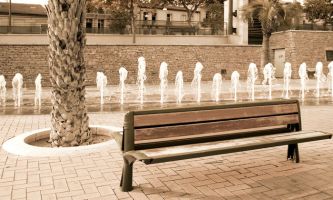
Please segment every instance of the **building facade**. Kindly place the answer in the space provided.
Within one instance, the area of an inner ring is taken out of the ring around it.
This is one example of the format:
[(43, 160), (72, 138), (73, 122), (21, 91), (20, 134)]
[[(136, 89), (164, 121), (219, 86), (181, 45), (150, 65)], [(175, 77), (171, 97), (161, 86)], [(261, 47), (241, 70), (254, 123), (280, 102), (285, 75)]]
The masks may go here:
[(11, 32), (16, 33), (45, 33), (47, 28), (47, 19), (46, 15), (45, 10), (41, 5), (27, 4), (12, 4), (11, 9), (12, 14), (9, 18), (9, 3), (0, 3), (0, 33), (7, 33), (8, 31), (9, 19), (11, 18)]
[[(136, 18), (136, 29), (138, 34), (191, 34), (194, 30), (197, 35), (200, 28), (202, 34), (210, 34), (211, 30), (209, 27), (204, 28), (201, 24), (206, 17), (206, 9), (203, 7), (200, 8), (193, 14), (190, 25), (187, 21), (187, 14), (185, 9), (181, 7), (170, 7), (155, 9), (157, 8), (137, 7), (135, 8)], [(47, 25), (47, 15), (44, 7), (40, 5), (28, 4), (22, 4), (12, 3), (11, 10), (11, 33), (46, 33)], [(86, 22), (87, 33), (103, 33), (126, 34), (131, 32), (130, 23), (129, 21), (123, 22), (119, 19), (115, 19), (109, 14), (91, 13), (87, 13)], [(0, 3), (0, 33), (4, 33), (8, 32), (9, 18), (9, 3)]]

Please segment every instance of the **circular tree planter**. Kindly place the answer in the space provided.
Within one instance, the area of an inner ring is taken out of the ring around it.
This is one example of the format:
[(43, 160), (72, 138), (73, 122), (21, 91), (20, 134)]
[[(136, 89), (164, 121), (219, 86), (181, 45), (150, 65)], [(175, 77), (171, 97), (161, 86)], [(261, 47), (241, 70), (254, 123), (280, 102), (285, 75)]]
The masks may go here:
[(98, 152), (98, 151), (113, 148), (117, 145), (112, 135), (112, 132), (121, 132), (123, 128), (108, 126), (104, 126), (92, 125), (91, 127), (93, 135), (106, 136), (109, 140), (100, 143), (80, 146), (72, 147), (54, 147), (56, 148), (35, 146), (36, 142), (46, 140), (49, 138), (50, 128), (41, 129), (37, 130), (29, 131), (8, 140), (3, 144), (2, 148), (9, 153), (16, 155), (24, 156), (43, 157), (69, 155)]

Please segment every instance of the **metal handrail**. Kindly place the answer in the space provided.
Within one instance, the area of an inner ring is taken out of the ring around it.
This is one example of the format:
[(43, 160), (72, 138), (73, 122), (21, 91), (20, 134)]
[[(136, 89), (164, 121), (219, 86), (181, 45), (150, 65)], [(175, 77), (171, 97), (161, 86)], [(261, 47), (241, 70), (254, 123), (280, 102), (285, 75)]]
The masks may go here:
[[(197, 26), (192, 26), (180, 24), (176, 25), (150, 25), (144, 24), (136, 24), (136, 34), (155, 35), (211, 35), (224, 35), (226, 34), (224, 30), (216, 31), (210, 28), (200, 28)], [(0, 34), (46, 34), (47, 32), (47, 27), (41, 26), (0, 26)], [(97, 27), (90, 28), (86, 28), (86, 33), (103, 34), (132, 34), (131, 28), (129, 25), (121, 27), (117, 27), (95, 28)]]

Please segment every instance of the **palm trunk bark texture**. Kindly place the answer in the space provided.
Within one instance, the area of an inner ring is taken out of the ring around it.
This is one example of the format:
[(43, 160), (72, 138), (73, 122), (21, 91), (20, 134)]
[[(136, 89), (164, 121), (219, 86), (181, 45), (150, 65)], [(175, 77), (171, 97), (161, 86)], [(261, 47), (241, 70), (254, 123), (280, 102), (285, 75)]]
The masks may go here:
[(50, 139), (53, 146), (74, 146), (91, 143), (91, 132), (89, 128), (89, 119), (87, 115), (87, 109), (85, 103), (85, 83), (86, 70), (83, 52), (86, 40), (84, 27), (86, 8), (86, 0), (49, 0), (47, 5), (48, 25), (49, 51), (48, 58), (52, 89), (51, 100), (52, 104), (51, 119), (51, 128)]

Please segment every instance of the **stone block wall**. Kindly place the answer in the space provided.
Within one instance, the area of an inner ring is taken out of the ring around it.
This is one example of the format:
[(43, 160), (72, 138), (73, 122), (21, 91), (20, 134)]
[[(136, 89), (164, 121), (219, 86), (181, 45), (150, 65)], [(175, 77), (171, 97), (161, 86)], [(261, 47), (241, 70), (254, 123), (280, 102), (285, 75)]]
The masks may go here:
[[(158, 76), (160, 63), (164, 61), (168, 63), (169, 74), (168, 78), (170, 82), (174, 82), (175, 77), (178, 70), (183, 70), (184, 81), (189, 82), (193, 79), (193, 72), (196, 62), (201, 62), (204, 67), (202, 74), (202, 81), (212, 80), (214, 73), (220, 73), (222, 69), (226, 69), (227, 73), (224, 79), (230, 79), (231, 72), (235, 70), (239, 71), (242, 79), (246, 79), (247, 68), (250, 62), (259, 64), (260, 60), (260, 46), (234, 46), (230, 45), (222, 46), (194, 46), (160, 45), (162, 46), (146, 45), (87, 45), (85, 51), (85, 57), (87, 68), (87, 77), (86, 81), (87, 85), (95, 85), (96, 71), (104, 71), (108, 78), (108, 84), (118, 84), (119, 80), (118, 70), (122, 65), (129, 71), (127, 83), (135, 83), (137, 75), (137, 58), (144, 55), (146, 62), (147, 84), (158, 84), (159, 80)], [(20, 72), (24, 78), (25, 87), (34, 87), (34, 80), (39, 72), (43, 77), (42, 81), (43, 86), (49, 86), (48, 64), (47, 59), (48, 49), (47, 45), (0, 45), (0, 74), (4, 74), (7, 82), (7, 86), (11, 87), (11, 81), (15, 73)]]
[[(221, 72), (221, 69), (226, 69), (227, 73), (224, 79), (230, 79), (231, 72), (235, 70), (239, 71), (242, 79), (246, 79), (247, 68), (250, 62), (255, 62), (259, 68), (261, 46), (216, 45), (122, 45), (110, 44), (106, 42), (104, 45), (88, 44), (85, 50), (85, 57), (87, 68), (87, 85), (95, 85), (96, 71), (104, 71), (107, 75), (109, 84), (118, 84), (118, 69), (123, 65), (129, 72), (127, 83), (135, 83), (137, 75), (137, 58), (143, 55), (146, 59), (147, 67), (147, 84), (159, 84), (158, 76), (160, 63), (163, 61), (167, 62), (169, 66), (169, 74), (168, 78), (170, 82), (174, 81), (177, 71), (182, 69), (186, 83), (192, 81), (194, 67), (196, 62), (202, 62), (204, 68), (202, 72), (202, 77), (203, 81), (212, 80), (213, 74)], [(272, 34), (270, 44), (272, 63), (274, 60), (273, 50), (278, 49), (285, 49), (285, 60), (291, 63), (293, 68), (293, 78), (298, 78), (297, 70), (299, 66), (302, 62), (306, 62), (309, 68), (314, 68), (318, 60), (324, 63), (324, 74), (328, 72), (327, 66), (329, 62), (326, 58), (326, 50), (333, 50), (333, 31), (287, 31)], [(0, 74), (4, 74), (8, 85), (10, 87), (12, 79), (15, 73), (19, 72), (23, 74), (25, 87), (34, 87), (34, 80), (38, 73), (41, 73), (43, 77), (43, 86), (49, 86), (49, 77), (47, 57), (48, 48), (44, 40), (39, 44), (27, 44), (29, 43), (11, 45), (2, 43), (0, 46)], [(260, 77), (262, 77), (261, 67), (260, 70)]]
[(49, 75), (47, 57), (47, 46), (40, 46), (36, 45), (30, 46), (31, 45), (15, 46), (17, 45), (12, 46), (8, 46), (4, 45), (5, 46), (0, 46), (0, 74), (4, 75), (7, 83), (7, 87), (11, 87), (11, 82), (15, 74), (16, 73), (20, 73), (23, 75), (24, 87), (34, 87), (34, 81), (38, 73), (41, 73), (42, 77), (43, 77), (42, 82), (43, 85), (49, 85)]
[(316, 62), (323, 62), (324, 66), (324, 73), (327, 74), (328, 70), (327, 66), (330, 61), (327, 61), (326, 54), (326, 50), (333, 50), (333, 31), (303, 31), (293, 30), (289, 31), (274, 33), (271, 37), (270, 41), (271, 57), (273, 61), (274, 55), (273, 53), (274, 49), (285, 49), (285, 58), (286, 62), (290, 62), (292, 66), (293, 72), (293, 78), (298, 78), (298, 69), (301, 63), (305, 62), (309, 68), (315, 68)]

